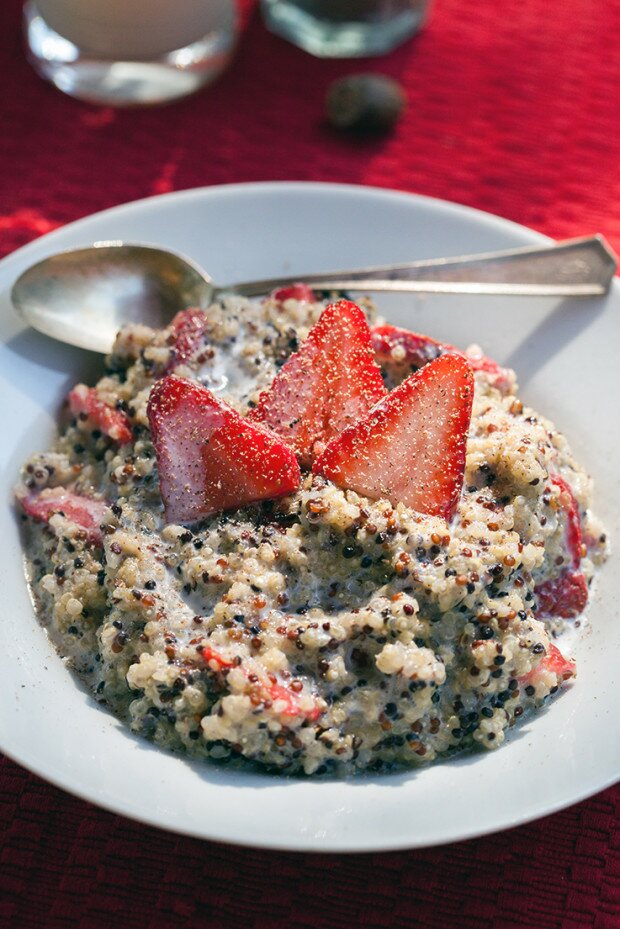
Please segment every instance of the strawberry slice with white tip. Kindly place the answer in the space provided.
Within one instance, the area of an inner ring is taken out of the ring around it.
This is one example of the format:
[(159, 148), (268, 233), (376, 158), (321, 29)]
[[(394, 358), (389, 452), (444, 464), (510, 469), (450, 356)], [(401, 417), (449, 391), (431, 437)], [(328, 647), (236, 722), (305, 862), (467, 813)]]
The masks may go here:
[(342, 487), (353, 490), (372, 499), (386, 498), (394, 505), (401, 502), (419, 512), (451, 519), (456, 509), (462, 487), (465, 464), (466, 442), (470, 422), (473, 393), (473, 374), (466, 360), (456, 355), (446, 354), (427, 364), (392, 391), (361, 420), (330, 442), (312, 469)]
[(166, 519), (172, 523), (190, 523), (222, 511), (238, 508), (252, 502), (279, 497), (295, 491), (300, 485), (300, 472), (294, 453), (278, 437), (267, 430), (248, 422), (204, 387), (176, 376), (168, 376), (156, 383), (150, 394), (147, 410), (157, 460), (161, 495), (164, 502)]
[(295, 450), (303, 466), (309, 467), (315, 457), (333, 437), (365, 415), (372, 406), (386, 394), (380, 371), (374, 360), (370, 340), (370, 331), (362, 310), (350, 301), (342, 300), (327, 307), (297, 352), (288, 359), (268, 390), (262, 394), (256, 407), (247, 418), (267, 425)]
[(68, 401), (71, 412), (78, 420), (78, 424), (90, 424), (115, 441), (119, 444), (129, 444), (132, 440), (132, 432), (131, 423), (126, 414), (100, 399), (95, 389), (79, 383), (69, 392)]
[(98, 545), (102, 544), (102, 533), (100, 527), (109, 505), (106, 501), (97, 500), (79, 495), (63, 487), (55, 487), (36, 491), (19, 498), (20, 503), (25, 513), (32, 518), (41, 522), (48, 522), (54, 514), (60, 514), (86, 532), (87, 539), (94, 544)]

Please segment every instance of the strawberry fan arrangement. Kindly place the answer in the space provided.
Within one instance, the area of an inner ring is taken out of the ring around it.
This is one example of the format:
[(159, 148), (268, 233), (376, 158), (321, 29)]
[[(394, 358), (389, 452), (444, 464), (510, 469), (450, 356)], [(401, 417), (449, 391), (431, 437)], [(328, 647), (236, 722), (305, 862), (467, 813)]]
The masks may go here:
[(269, 389), (260, 396), (257, 406), (244, 418), (203, 386), (170, 374), (156, 383), (149, 400), (148, 415), (157, 458), (161, 492), (169, 522), (188, 523), (253, 502), (290, 494), (301, 485), (300, 466), (370, 498), (386, 498), (394, 505), (401, 502), (421, 512), (451, 518), (455, 512), (463, 480), (466, 439), (471, 415), (473, 380), (471, 365), (457, 353), (440, 354), (389, 393), (386, 389), (373, 351), (372, 336), (363, 312), (353, 303), (343, 300), (328, 306), (296, 354), (289, 357)]

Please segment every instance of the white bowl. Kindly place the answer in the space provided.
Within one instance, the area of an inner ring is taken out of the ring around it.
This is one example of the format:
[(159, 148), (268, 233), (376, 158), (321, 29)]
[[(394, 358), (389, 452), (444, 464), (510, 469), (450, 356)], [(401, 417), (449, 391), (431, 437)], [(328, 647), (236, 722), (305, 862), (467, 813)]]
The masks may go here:
[[(580, 673), (577, 682), (545, 709), (512, 731), (507, 743), (497, 752), (467, 755), (414, 772), (336, 780), (290, 779), (196, 763), (157, 749), (134, 735), (91, 699), (53, 651), (34, 616), (24, 580), (19, 537), (10, 492), (23, 458), (50, 443), (60, 402), (76, 379), (96, 376), (101, 359), (22, 329), (9, 304), (10, 286), (24, 268), (53, 252), (107, 238), (150, 242), (180, 250), (201, 263), (220, 282), (448, 255), (538, 243), (544, 237), (506, 221), (456, 205), (395, 192), (328, 184), (279, 183), (238, 185), (169, 194), (105, 211), (43, 237), (0, 262), (0, 408), (3, 437), (0, 449), (2, 492), (0, 510), (2, 619), (0, 630), (0, 748), (16, 761), (57, 785), (106, 808), (160, 827), (204, 838), (265, 847), (323, 851), (361, 851), (417, 847), (462, 839), (522, 823), (580, 800), (614, 782), (620, 774), (616, 684), (620, 657), (617, 561), (613, 556), (600, 574), (588, 612), (590, 623), (574, 648)], [(596, 481), (595, 504), (613, 538), (620, 536), (620, 438), (617, 402), (620, 395), (620, 289), (616, 282), (608, 298), (597, 300), (388, 296), (379, 301), (389, 320), (464, 346), (475, 341), (500, 362), (516, 367), (526, 401), (557, 422)]]

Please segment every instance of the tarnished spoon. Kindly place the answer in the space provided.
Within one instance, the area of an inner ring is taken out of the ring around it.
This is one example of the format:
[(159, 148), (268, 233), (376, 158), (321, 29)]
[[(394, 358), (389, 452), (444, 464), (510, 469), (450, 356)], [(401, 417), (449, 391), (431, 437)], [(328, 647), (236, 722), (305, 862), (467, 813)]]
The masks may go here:
[(554, 245), (391, 265), (239, 283), (221, 287), (191, 259), (159, 247), (119, 242), (98, 242), (89, 247), (66, 251), (49, 257), (26, 270), (16, 281), (11, 294), (15, 310), (33, 327), (51, 337), (84, 348), (107, 353), (111, 349), (117, 330), (127, 322), (141, 322), (157, 328), (167, 325), (177, 311), (188, 306), (204, 307), (225, 292), (254, 297), (267, 293), (275, 287), (302, 280), (318, 291), (398, 291), (423, 293), (570, 296), (602, 295), (609, 289), (618, 261), (602, 235), (559, 242)]

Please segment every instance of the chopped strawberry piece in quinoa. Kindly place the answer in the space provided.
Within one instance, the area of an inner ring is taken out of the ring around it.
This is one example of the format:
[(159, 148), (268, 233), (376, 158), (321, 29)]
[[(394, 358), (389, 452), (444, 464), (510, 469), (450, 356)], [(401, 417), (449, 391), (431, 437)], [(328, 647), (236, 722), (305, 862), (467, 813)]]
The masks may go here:
[(569, 660), (564, 657), (558, 648), (554, 644), (550, 642), (547, 647), (547, 652), (545, 656), (534, 669), (529, 672), (518, 679), (521, 684), (525, 686), (530, 685), (535, 685), (545, 671), (553, 673), (557, 676), (558, 685), (574, 676), (576, 672), (576, 668), (574, 660)]
[(104, 501), (97, 500), (79, 495), (62, 487), (56, 487), (34, 492), (20, 498), (19, 501), (25, 513), (37, 521), (48, 522), (53, 515), (62, 514), (70, 521), (85, 531), (89, 542), (100, 545), (102, 541), (102, 533), (100, 527), (109, 504)]
[(508, 372), (492, 359), (483, 354), (467, 354), (450, 344), (440, 342), (428, 336), (390, 325), (374, 326), (371, 330), (372, 345), (377, 362), (381, 365), (399, 365), (416, 370), (443, 354), (447, 353), (460, 355), (468, 361), (474, 371), (484, 372), (492, 378), (496, 387), (501, 390), (505, 389), (509, 383)]
[(124, 412), (117, 409), (99, 398), (97, 391), (82, 384), (78, 384), (70, 392), (68, 396), (69, 407), (73, 415), (78, 416), (78, 423), (84, 415), (84, 422), (89, 422), (104, 434), (120, 444), (126, 444), (132, 442), (132, 431), (130, 421)]
[(316, 704), (310, 711), (302, 710), (299, 702), (296, 696), (284, 686), (270, 682), (264, 687), (269, 700), (274, 703), (285, 703), (284, 708), (280, 709), (280, 715), (293, 717), (302, 714), (311, 721), (315, 721), (323, 712)]
[(207, 664), (216, 663), (218, 671), (224, 668), (230, 668), (234, 665), (232, 662), (224, 658), (209, 645), (207, 645), (202, 648), (202, 655)]
[(543, 582), (535, 588), (537, 603), (536, 615), (540, 618), (557, 617), (569, 619), (577, 617), (586, 607), (588, 598), (588, 586), (584, 575), (579, 569), (582, 557), (583, 539), (579, 506), (571, 487), (565, 479), (559, 475), (552, 475), (549, 482), (560, 489), (559, 503), (561, 512), (565, 514), (565, 537), (566, 547), (570, 557), (569, 565), (563, 568), (558, 575)]
[(170, 358), (163, 374), (168, 374), (181, 365), (189, 361), (205, 345), (205, 336), (208, 326), (207, 316), (203, 311), (197, 308), (188, 308), (177, 313), (171, 323), (171, 332), (170, 336), (171, 348)]
[(565, 479), (559, 475), (553, 475), (550, 479), (551, 483), (560, 489), (559, 504), (566, 515), (566, 526), (565, 531), (566, 545), (571, 557), (571, 564), (573, 568), (578, 568), (581, 563), (583, 540), (579, 506), (571, 487)]
[(385, 497), (394, 505), (401, 502), (423, 513), (441, 516), (448, 520), (454, 515), (463, 484), (466, 444), (471, 415), (473, 392), (473, 377), (470, 366), (461, 356), (446, 354), (434, 360), (412, 375), (372, 408), (366, 416), (330, 442), (312, 469), (340, 486), (374, 499)]
[(293, 284), (274, 289), (269, 295), (270, 299), (278, 303), (282, 303), (290, 299), (306, 302), (315, 302), (317, 298), (313, 290), (306, 284), (302, 282), (298, 282)]
[[(265, 701), (280, 704), (279, 715), (293, 717), (303, 714), (311, 721), (315, 721), (323, 711), (316, 705), (309, 711), (303, 710), (296, 695), (284, 686), (272, 681), (267, 682), (261, 680), (252, 682), (263, 691)], [(226, 659), (209, 645), (202, 647), (202, 656), (211, 667), (215, 663), (217, 671), (234, 667), (232, 661)], [(241, 665), (240, 670), (248, 678), (249, 672)]]
[(331, 439), (362, 417), (386, 392), (379, 368), (374, 360), (370, 342), (370, 331), (363, 312), (350, 301), (342, 300), (326, 308), (297, 353), (290, 356), (268, 390), (260, 395), (258, 405), (248, 415), (249, 419), (269, 427), (294, 449), (304, 466), (309, 467), (315, 457)]
[(559, 617), (569, 619), (577, 617), (586, 608), (588, 597), (588, 588), (586, 580), (582, 572), (566, 568), (559, 576), (550, 579), (537, 586), (534, 591), (537, 599), (537, 605), (536, 614), (537, 618)]
[(169, 376), (157, 382), (151, 391), (147, 410), (158, 466), (160, 489), (168, 522), (189, 523), (225, 510), (236, 509), (252, 502), (279, 497), (293, 492), (300, 486), (300, 471), (294, 454), (290, 448), (271, 432), (246, 420), (202, 386), (175, 376)]
[(398, 363), (417, 369), (445, 353), (446, 348), (444, 344), (424, 335), (390, 325), (374, 326), (371, 330), (372, 347), (375, 353), (375, 358), (380, 365), (391, 363)]

